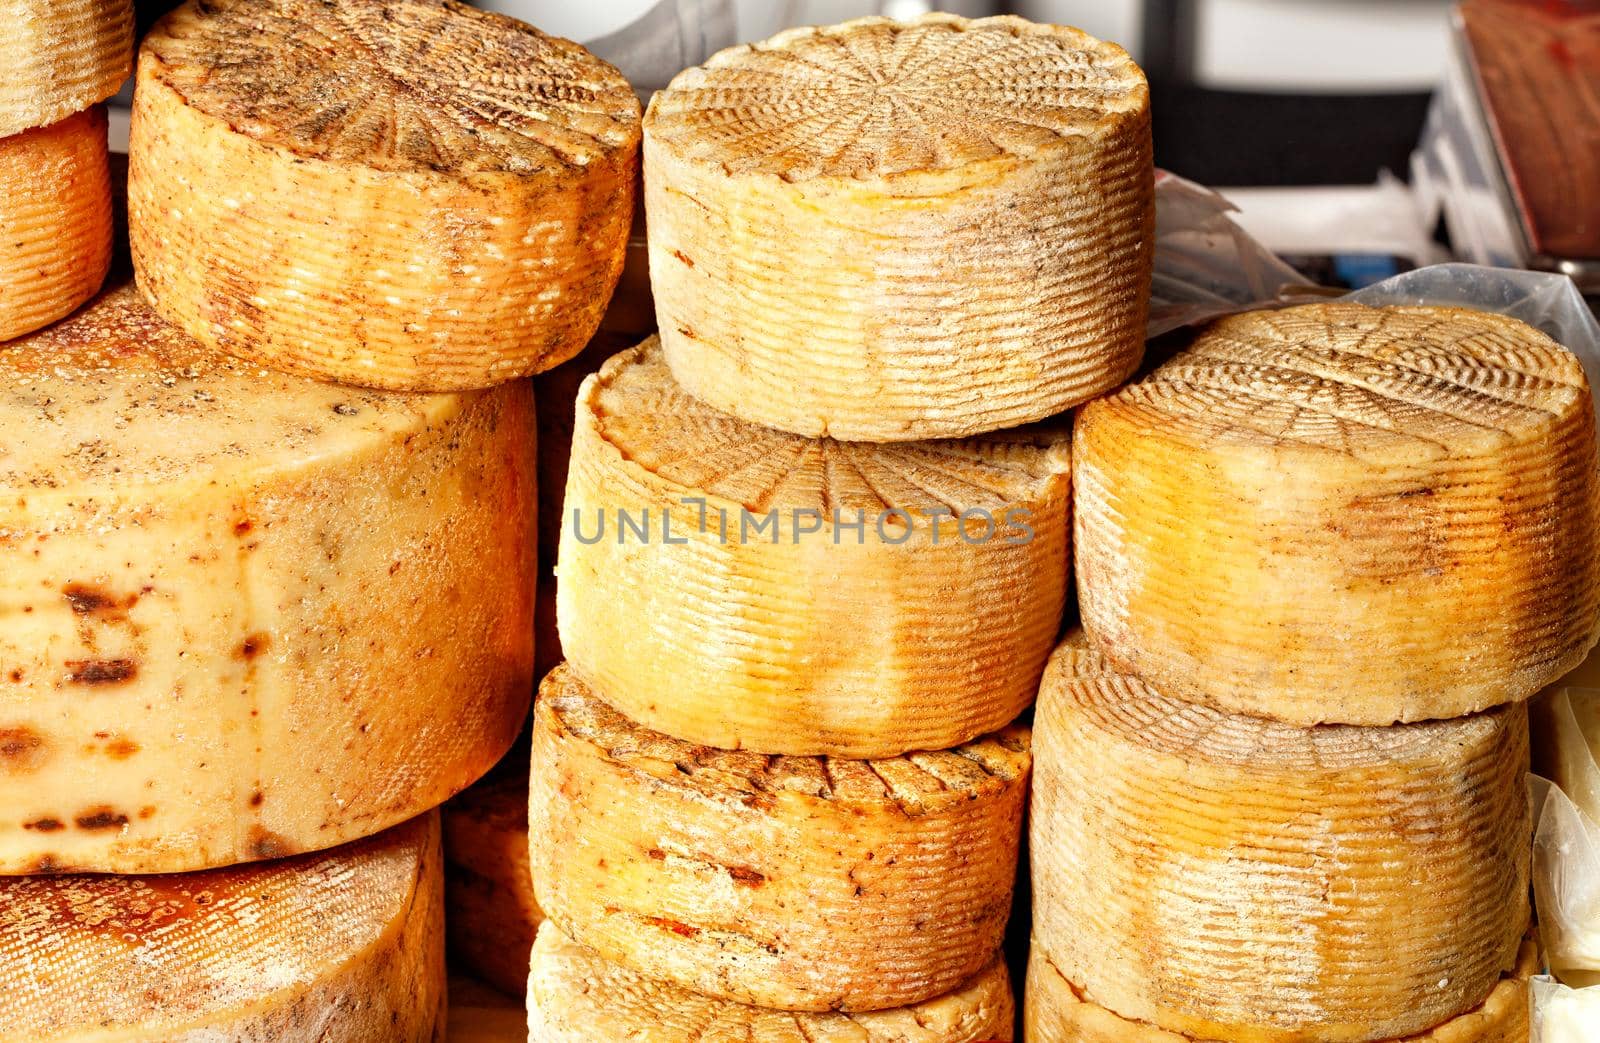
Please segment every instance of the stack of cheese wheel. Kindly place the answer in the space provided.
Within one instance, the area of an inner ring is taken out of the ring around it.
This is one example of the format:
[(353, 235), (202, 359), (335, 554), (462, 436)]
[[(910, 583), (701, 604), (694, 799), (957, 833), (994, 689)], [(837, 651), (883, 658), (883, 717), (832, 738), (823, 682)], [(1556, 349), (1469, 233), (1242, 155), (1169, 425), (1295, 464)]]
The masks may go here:
[(108, 164), (106, 116), (100, 103), (115, 93), (131, 71), (133, 47), (133, 0), (37, 0), (7, 6), (7, 21), (0, 39), (0, 182), (0, 342), (27, 334), (72, 312), (94, 294), (107, 275), (112, 251), (112, 197)]
[(557, 614), (566, 663), (545, 677), (535, 708), (529, 818), (531, 869), (542, 915), (529, 981), (530, 1028), (539, 1043), (627, 1037), (674, 1043), (706, 1038), (955, 1042), (1012, 1038), (1014, 1007), (1000, 946), (1010, 909), (1031, 758), (1026, 712), (1059, 632), (1068, 583), (1070, 470), (1067, 426), (1048, 419), (1122, 382), (1140, 360), (1152, 254), (1152, 181), (1147, 86), (1123, 50), (1068, 28), (937, 15), (903, 23), (875, 17), (726, 50), (657, 93), (643, 120), (650, 265), (660, 335), (612, 357), (578, 389), (559, 547)]
[(1034, 916), (1026, 1018), (1035, 1041), (1349, 1042), (1413, 1039), (1503, 1043), (1528, 1040), (1529, 909), (1528, 697), (1579, 661), (1595, 641), (1600, 593), (1595, 432), (1591, 394), (1578, 360), (1548, 337), (1510, 318), (1458, 309), (1331, 304), (1226, 318), (1147, 378), (1084, 408), (1075, 431), (1076, 557), (1084, 629), (1055, 651), (1040, 691), (1031, 828)]

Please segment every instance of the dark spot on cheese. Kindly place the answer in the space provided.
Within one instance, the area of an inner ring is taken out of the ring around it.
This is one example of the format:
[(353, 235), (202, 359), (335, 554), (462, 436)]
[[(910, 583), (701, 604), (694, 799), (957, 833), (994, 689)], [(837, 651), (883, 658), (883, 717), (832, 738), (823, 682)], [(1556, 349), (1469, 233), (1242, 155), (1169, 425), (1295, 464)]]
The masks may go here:
[(694, 340), (698, 339), (697, 335), (691, 327), (683, 326), (678, 328), (678, 332), (687, 339)]
[(649, 858), (658, 861), (664, 861), (666, 857), (665, 852), (658, 848), (650, 848), (647, 853)]
[(247, 518), (236, 523), (233, 528), (234, 534), (241, 537), (250, 533), (253, 529), (253, 522)]
[(48, 752), (45, 740), (39, 733), (26, 726), (0, 728), (0, 769), (16, 772), (35, 770), (42, 763)]
[(332, 406), (332, 411), (339, 416), (350, 417), (359, 415), (360, 411), (358, 407), (343, 403), (338, 403)]
[(138, 818), (142, 820), (149, 820), (155, 813), (157, 809), (153, 806), (147, 805), (140, 808), (138, 814)]
[(245, 660), (252, 660), (269, 648), (271, 643), (270, 635), (263, 632), (257, 632), (246, 637), (236, 651), (236, 657)]
[(765, 875), (755, 870), (746, 867), (736, 866), (728, 866), (727, 871), (730, 877), (738, 884), (751, 887), (759, 887), (767, 881)]
[(64, 823), (54, 817), (43, 817), (23, 824), (23, 829), (47, 833), (64, 829)]
[(121, 760), (129, 758), (141, 749), (139, 744), (128, 739), (119, 737), (109, 742), (106, 747), (106, 754), (114, 759)]
[(673, 250), (673, 256), (683, 264), (690, 268), (694, 267), (694, 261), (680, 250)]
[(70, 583), (63, 587), (63, 595), (74, 613), (81, 616), (97, 616), (117, 620), (125, 618), (127, 612), (137, 604), (141, 594), (135, 593), (120, 598), (96, 586), (80, 583)]
[(58, 875), (68, 872), (67, 867), (56, 860), (54, 856), (46, 854), (39, 857), (30, 869), (28, 875)]
[(646, 922), (661, 929), (666, 930), (686, 938), (696, 937), (700, 932), (699, 928), (672, 919), (661, 917), (645, 917)]
[(93, 831), (100, 831), (112, 829), (120, 829), (129, 822), (128, 816), (109, 806), (99, 806), (85, 811), (73, 820), (79, 829)]
[(273, 859), (286, 857), (297, 853), (296, 849), (286, 839), (259, 826), (253, 826), (250, 835), (250, 852), (253, 857), (261, 859)]
[(249, 801), (250, 806), (254, 808), (260, 807), (264, 802), (264, 793), (258, 789), (252, 795)]
[(24, 675), (22, 669), (14, 669), (10, 671), (9, 676), (10, 680), (14, 683), (20, 683), (23, 679)]
[(130, 659), (109, 659), (105, 660), (88, 660), (68, 661), (69, 672), (67, 679), (70, 683), (92, 685), (120, 684), (136, 677), (138, 670), (137, 663)]

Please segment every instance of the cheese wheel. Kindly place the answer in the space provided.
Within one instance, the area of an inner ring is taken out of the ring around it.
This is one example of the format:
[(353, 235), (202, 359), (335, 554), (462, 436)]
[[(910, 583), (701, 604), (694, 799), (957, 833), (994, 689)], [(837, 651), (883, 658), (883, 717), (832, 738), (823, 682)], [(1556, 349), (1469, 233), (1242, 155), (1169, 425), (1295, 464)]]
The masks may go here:
[(100, 876), (13, 879), (0, 882), (0, 988), (6, 998), (0, 1043), (422, 1043), (442, 1038), (445, 989), (442, 882), (436, 817), (429, 815), (372, 838), (329, 852), (258, 865), (183, 875), (124, 878)]
[(495, 773), (443, 806), (443, 825), (450, 952), (458, 965), (507, 994), (520, 996), (527, 985), (529, 954), (542, 916), (535, 899), (528, 858), (528, 776), (525, 758), (509, 757)]
[(971, 440), (884, 446), (807, 439), (750, 424), (701, 404), (675, 385), (654, 340), (611, 359), (581, 391), (562, 529), (558, 615), (564, 652), (602, 697), (639, 723), (698, 744), (778, 754), (889, 757), (911, 750), (949, 748), (1010, 723), (1030, 702), (1059, 627), (1066, 586), (1069, 482), (1067, 438), (1047, 430), (1012, 432)]
[(1057, 413), (1115, 387), (1133, 371), (1142, 355), (1153, 254), (1153, 180), (1148, 89), (1143, 74), (1122, 49), (1073, 29), (1000, 16), (973, 21), (937, 13), (909, 23), (871, 17), (828, 28), (791, 29), (763, 43), (732, 48), (681, 74), (655, 96), (645, 117), (645, 186), (651, 273), (661, 334), (673, 372), (692, 394), (748, 420), (810, 436), (883, 442), (962, 436), (1013, 426)]
[[(1217, 1043), (1171, 1032), (1146, 1024), (1127, 1021), (1085, 999), (1036, 944), (1029, 961), (1024, 1009), (1025, 1037), (1032, 1043)], [(1529, 981), (1539, 970), (1537, 946), (1530, 940), (1523, 941), (1514, 970), (1501, 978), (1481, 1005), (1436, 1027), (1405, 1038), (1398, 1043), (1528, 1043), (1530, 1035)]]
[(953, 990), (984, 968), (999, 948), (1010, 907), (1029, 764), (1027, 728), (1015, 726), (955, 750), (872, 761), (767, 756), (705, 748), (644, 729), (607, 707), (565, 666), (547, 677), (536, 701), (530, 796), (531, 865), (540, 907), (570, 938), (635, 971), (714, 997), (787, 1011), (861, 1011), (915, 1004)]
[(1110, 665), (1075, 634), (1054, 655), (1041, 686), (1030, 841), (1035, 939), (1042, 953), (1096, 1005), (1179, 1034), (1247, 1043), (1338, 1043), (1403, 1037), (1442, 1023), (1479, 1005), (1514, 962), (1527, 924), (1531, 833), (1526, 706), (1517, 704), (1459, 720), (1382, 728), (1337, 726), (1305, 730), (1170, 699)]
[(777, 1011), (708, 997), (630, 971), (567, 939), (552, 923), (539, 929), (529, 986), (529, 1043), (591, 1043), (596, 1040), (627, 1040), (636, 1043), (690, 1043), (743, 1040), (764, 1043), (969, 1043), (1012, 1039), (1013, 1001), (1004, 960), (994, 959), (972, 979), (946, 995), (906, 1007), (863, 1013)]
[[(0, 34), (0, 68), (6, 72), (0, 83), (0, 137), (11, 136), (25, 130), (57, 123), (115, 95), (132, 70), (134, 27), (133, 0), (8, 0), (0, 6), (5, 28)], [(48, 180), (41, 178), (35, 185), (49, 187)]]
[(70, 319), (0, 350), (0, 608), (0, 873), (184, 871), (328, 847), (377, 832), (436, 805), (484, 773), (507, 749), (522, 723), (532, 686), (533, 481), (531, 393), (525, 382), (484, 393), (414, 396), (357, 391), (276, 374), (207, 350), (157, 318), (130, 287), (111, 291)]
[(504, 17), (449, 0), (374, 0), (352, 4), (288, 0), (191, 0), (154, 27), (141, 48), (130, 145), (130, 238), (140, 284), (162, 314), (204, 343), (288, 371), (364, 386), (409, 390), (455, 390), (496, 384), (548, 368), (577, 353), (596, 329), (622, 266), (633, 205), (640, 128), (638, 100), (620, 74), (579, 47)]
[(0, 139), (0, 281), (0, 340), (8, 340), (38, 329), (72, 312), (94, 294), (105, 278), (111, 260), (113, 220), (105, 112), (97, 107), (52, 125)]
[(1582, 660), (1600, 625), (1600, 549), (1593, 405), (1583, 370), (1570, 352), (1520, 321), (1462, 309), (1329, 303), (1225, 318), (1149, 377), (1083, 409), (1074, 446), (1077, 579), (1084, 627), (1111, 658), (1174, 697), (1305, 725), (1327, 722), (1366, 725), (1455, 717), (1530, 696)]

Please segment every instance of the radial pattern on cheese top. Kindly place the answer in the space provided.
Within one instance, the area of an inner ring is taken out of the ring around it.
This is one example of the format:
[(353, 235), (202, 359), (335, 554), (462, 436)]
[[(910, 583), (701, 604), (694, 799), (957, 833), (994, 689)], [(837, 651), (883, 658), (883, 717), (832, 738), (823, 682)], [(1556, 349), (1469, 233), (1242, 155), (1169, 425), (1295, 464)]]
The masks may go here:
[(1113, 113), (1137, 112), (1147, 103), (1145, 77), (1123, 49), (1070, 28), (1032, 24), (1018, 18), (993, 18), (967, 22), (947, 15), (904, 25), (885, 19), (866, 19), (833, 28), (795, 28), (761, 43), (729, 49), (676, 78), (651, 109), (651, 135), (686, 158), (720, 164), (729, 174), (773, 174), (795, 183), (821, 177), (881, 177), (958, 169), (973, 163), (1048, 150), (1059, 137), (1089, 133)]
[(207, 1043), (315, 1043), (332, 1039), (426, 1043), (434, 1038), (444, 999), (443, 901), (436, 818), (428, 816), (333, 852), (261, 865), (180, 875), (129, 878), (98, 876), (12, 879), (0, 883), (0, 986), (6, 998), (6, 1017), (0, 1020), (0, 1043), (76, 1043), (93, 1040)]
[(988, 964), (999, 946), (1009, 909), (1029, 762), (1027, 728), (1012, 727), (954, 750), (869, 761), (763, 755), (705, 748), (641, 728), (604, 704), (565, 666), (545, 679), (536, 708), (530, 815), (531, 862), (540, 905), (569, 937), (647, 976), (720, 998), (784, 1010), (870, 1010), (918, 1003), (956, 988)]
[(807, 1013), (773, 1010), (715, 999), (639, 975), (571, 942), (552, 924), (541, 928), (535, 948), (529, 990), (530, 1037), (539, 1043), (585, 1043), (597, 1039), (647, 1040), (651, 1043), (690, 1043), (697, 1040), (758, 1040), (762, 1043), (969, 1043), (1011, 1039), (1014, 1005), (1004, 960), (995, 959), (978, 975), (951, 993), (911, 1006), (853, 1014), (834, 1012)]
[(448, 0), (385, 0), (379, 3), (337, 3), (326, 0), (208, 0), (181, 8), (151, 41), (147, 52), (160, 62), (158, 76), (198, 111), (224, 121), (240, 133), (307, 158), (354, 163), (380, 170), (527, 173), (562, 166), (579, 168), (610, 152), (634, 148), (638, 138), (638, 99), (620, 75), (574, 43), (545, 35), (515, 20)]
[(1500, 316), (1450, 308), (1370, 308), (1341, 302), (1243, 315), (1220, 321), (1150, 377), (1084, 408), (1074, 436), (1077, 565), (1084, 624), (1105, 652), (1174, 696), (1301, 724), (1328, 722), (1368, 725), (1452, 717), (1529, 696), (1576, 664), (1593, 642), (1600, 617), (1600, 573), (1593, 408), (1582, 368), (1570, 352), (1523, 323)]
[(0, 83), (0, 138), (58, 122), (113, 96), (131, 72), (134, 40), (134, 16), (132, 0), (9, 0), (0, 10), (5, 19), (5, 32), (0, 34), (0, 68), (6, 72)]
[(0, 873), (187, 871), (332, 847), (418, 815), (476, 779), (506, 750), (520, 726), (532, 684), (533, 538), (532, 392), (525, 382), (483, 392), (432, 396), (368, 393), (279, 374), (202, 348), (156, 317), (131, 288), (111, 291), (69, 319), (0, 350), (0, 602)]
[[(1060, 620), (1067, 580), (1068, 464), (1064, 429), (1024, 430), (958, 441), (877, 445), (804, 438), (745, 422), (695, 400), (674, 383), (655, 340), (611, 359), (580, 393), (563, 522), (558, 612), (565, 653), (604, 698), (641, 724), (706, 745), (779, 754), (873, 757), (954, 746), (1009, 723), (1030, 703)], [(644, 519), (647, 534), (624, 529)]]
[(653, 98), (643, 125), (652, 286), (667, 359), (687, 391), (749, 421), (803, 434), (875, 443), (958, 437), (1017, 426), (1073, 407), (1126, 379), (1142, 354), (1153, 241), (1153, 194), (1148, 91), (1142, 73), (1121, 49), (1066, 27), (1037, 25), (1009, 16), (971, 21), (942, 13), (905, 23), (879, 18), (787, 31), (763, 43), (732, 48), (681, 74)]
[(1075, 634), (1054, 654), (1040, 691), (1030, 840), (1035, 944), (1089, 1000), (1124, 1017), (1199, 1038), (1268, 1043), (1389, 1039), (1423, 1031), (1480, 1005), (1514, 961), (1527, 920), (1531, 822), (1527, 792), (1528, 732), (1526, 708), (1512, 705), (1463, 719), (1381, 728), (1338, 726), (1304, 729), (1173, 700), (1111, 665)]
[[(1044, 952), (1035, 944), (1028, 964), (1025, 1011), (1025, 1038), (1034, 1043), (1217, 1043), (1163, 1030), (1152, 1025), (1126, 1020), (1084, 998), (1080, 990), (1065, 978)], [(1515, 968), (1501, 978), (1483, 1004), (1434, 1028), (1389, 1043), (1527, 1043), (1530, 1037), (1531, 1018), (1529, 981), (1541, 968), (1537, 946), (1531, 938), (1523, 942)]]

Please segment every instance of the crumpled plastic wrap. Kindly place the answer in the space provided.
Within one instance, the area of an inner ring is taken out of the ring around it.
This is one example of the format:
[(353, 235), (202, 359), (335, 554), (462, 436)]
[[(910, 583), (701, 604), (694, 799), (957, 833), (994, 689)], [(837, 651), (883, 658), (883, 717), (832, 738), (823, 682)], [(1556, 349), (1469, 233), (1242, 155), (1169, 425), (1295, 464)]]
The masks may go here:
[(1550, 976), (1534, 983), (1535, 1043), (1590, 1043), (1600, 1039), (1600, 689), (1564, 688), (1538, 705), (1548, 749), (1543, 752), (1554, 781), (1537, 780), (1536, 792), (1541, 804), (1535, 836), (1534, 885), (1542, 943)]

